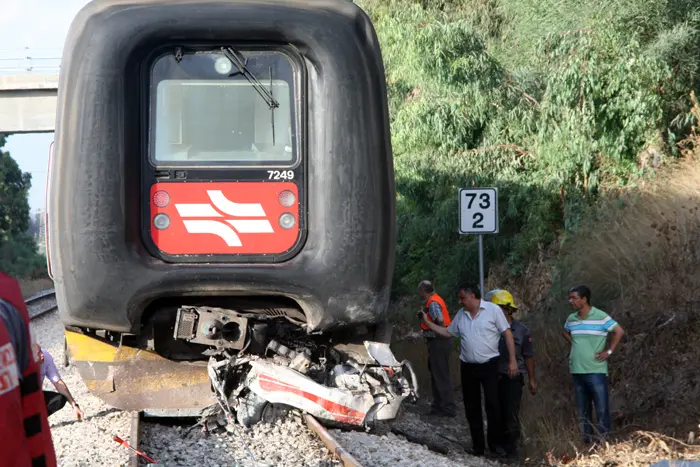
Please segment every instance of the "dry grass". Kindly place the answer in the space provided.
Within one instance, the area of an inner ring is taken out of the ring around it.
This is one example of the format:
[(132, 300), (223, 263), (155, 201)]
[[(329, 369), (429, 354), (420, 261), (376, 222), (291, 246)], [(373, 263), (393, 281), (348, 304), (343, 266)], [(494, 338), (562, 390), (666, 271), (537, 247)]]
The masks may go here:
[[(700, 160), (683, 161), (660, 172), (657, 179), (636, 188), (606, 193), (590, 223), (574, 237), (543, 251), (522, 277), (509, 277), (503, 271), (491, 270), (486, 288), (505, 287), (512, 291), (534, 336), (539, 391), (537, 395), (524, 394), (522, 407), (524, 453), (534, 459), (547, 459), (554, 464), (575, 460), (574, 466), (650, 465), (652, 460), (697, 456), (695, 447), (685, 447), (664, 437), (687, 438), (690, 431), (698, 432), (700, 420), (700, 346), (695, 345), (700, 335)], [(611, 445), (592, 453), (584, 453), (576, 423), (572, 384), (568, 368), (569, 346), (560, 334), (565, 318), (571, 311), (566, 300), (568, 287), (578, 283), (586, 283), (593, 291), (593, 301), (620, 322), (627, 332), (622, 344), (610, 362), (610, 394), (613, 420)], [(395, 313), (401, 314), (394, 336), (415, 333), (417, 326), (411, 319), (418, 302), (410, 297), (395, 305)], [(638, 430), (650, 430), (657, 433), (652, 440), (649, 433)], [(558, 266), (552, 269), (552, 258)]]
[[(642, 182), (636, 187), (604, 192), (587, 224), (578, 233), (544, 249), (521, 277), (511, 277), (506, 270), (491, 268), (486, 288), (506, 288), (512, 291), (521, 309), (520, 316), (531, 328), (535, 341), (539, 392), (535, 397), (525, 392), (522, 407), (524, 455), (552, 465), (607, 466), (646, 466), (663, 459), (700, 459), (700, 445), (694, 435), (700, 430), (700, 347), (697, 343), (700, 336), (700, 131), (696, 130), (682, 145), (684, 160), (661, 169), (654, 180)], [(593, 303), (611, 315), (626, 329), (626, 335), (610, 364), (610, 397), (613, 432), (609, 444), (594, 452), (584, 452), (576, 422), (573, 389), (568, 368), (569, 346), (560, 334), (564, 321), (571, 310), (566, 300), (568, 288), (581, 283), (588, 285), (593, 293)], [(409, 297), (394, 305), (393, 313), (396, 320), (395, 337), (417, 333), (417, 322), (413, 316), (418, 303), (417, 297)], [(694, 100), (696, 117), (700, 122), (700, 107)]]
[(41, 291), (55, 288), (52, 280), (48, 278), (42, 279), (18, 279), (23, 296), (25, 299), (30, 297)]
[(579, 467), (646, 467), (663, 460), (675, 460), (700, 461), (700, 446), (689, 445), (673, 438), (656, 433), (639, 430), (630, 435), (628, 440), (612, 444), (606, 443), (606, 445), (594, 451), (577, 453), (573, 458), (566, 456), (558, 459), (551, 455), (546, 459), (550, 465), (563, 465), (568, 464)]
[[(648, 435), (634, 434), (636, 430), (645, 429), (685, 439), (690, 431), (697, 431), (700, 418), (700, 374), (697, 370), (700, 359), (700, 346), (696, 345), (700, 332), (700, 163), (685, 161), (667, 169), (653, 182), (631, 190), (609, 193), (595, 219), (580, 233), (560, 246), (558, 268), (550, 275), (539, 270), (540, 279), (534, 281), (536, 290), (549, 280), (552, 284), (549, 299), (531, 307), (533, 312), (525, 321), (530, 325), (536, 340), (538, 382), (541, 392), (536, 396), (525, 395), (523, 403), (524, 434), (529, 454), (537, 458), (571, 456), (580, 449), (578, 432), (574, 419), (573, 391), (567, 366), (568, 346), (560, 335), (563, 323), (570, 310), (566, 301), (566, 291), (572, 284), (585, 283), (593, 292), (593, 304), (601, 307), (621, 323), (627, 332), (619, 350), (611, 360), (610, 369), (611, 400), (614, 440), (622, 441), (575, 465), (601, 465), (596, 459), (615, 460), (611, 453), (627, 456), (625, 452), (638, 449)], [(639, 460), (607, 465), (646, 465), (644, 458), (662, 444), (658, 443), (639, 454)], [(513, 290), (517, 297), (524, 289), (532, 296), (532, 288), (521, 289), (515, 279)]]

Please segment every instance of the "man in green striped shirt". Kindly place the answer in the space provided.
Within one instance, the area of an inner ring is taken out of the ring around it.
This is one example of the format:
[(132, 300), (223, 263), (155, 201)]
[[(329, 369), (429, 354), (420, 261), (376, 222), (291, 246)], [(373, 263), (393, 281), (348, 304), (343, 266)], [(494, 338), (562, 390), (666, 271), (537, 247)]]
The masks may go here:
[[(624, 334), (622, 327), (603, 311), (590, 305), (591, 291), (583, 284), (572, 288), (569, 293), (569, 302), (575, 311), (567, 319), (564, 329), (564, 336), (571, 344), (569, 365), (573, 380), (579, 422), (585, 444), (592, 444), (594, 440), (594, 428), (592, 418), (592, 403), (595, 407), (597, 438), (604, 438), (610, 430), (610, 415), (608, 391), (608, 359), (615, 349)], [(609, 334), (613, 334), (608, 347), (607, 343)]]

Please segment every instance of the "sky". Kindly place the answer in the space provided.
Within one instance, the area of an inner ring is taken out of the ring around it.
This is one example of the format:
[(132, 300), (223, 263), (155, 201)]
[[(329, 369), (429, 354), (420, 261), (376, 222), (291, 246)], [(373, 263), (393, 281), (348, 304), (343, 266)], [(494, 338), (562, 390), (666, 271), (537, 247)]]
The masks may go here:
[[(71, 22), (78, 12), (90, 0), (0, 0), (0, 67), (22, 66), (25, 62), (6, 60), (30, 56), (34, 58), (59, 58), (62, 54), (63, 45)], [(32, 187), (29, 195), (30, 209), (34, 212), (45, 207), (45, 195), (48, 155), (50, 144), (53, 140), (53, 133), (10, 135), (3, 150), (8, 151), (17, 162), (22, 170), (32, 174)], [(57, 60), (47, 61), (32, 60), (32, 63), (58, 63)], [(17, 74), (27, 72), (20, 69), (16, 71), (8, 70), (3, 72)]]

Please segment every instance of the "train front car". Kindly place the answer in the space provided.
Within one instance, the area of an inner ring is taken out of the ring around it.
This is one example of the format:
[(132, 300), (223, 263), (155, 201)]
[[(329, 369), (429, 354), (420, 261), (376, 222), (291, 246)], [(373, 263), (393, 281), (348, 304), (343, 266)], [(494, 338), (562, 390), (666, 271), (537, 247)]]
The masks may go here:
[(85, 7), (71, 25), (61, 68), (55, 151), (50, 170), (48, 222), (50, 262), (69, 353), (91, 391), (115, 407), (158, 415), (200, 415), (215, 406), (246, 424), (258, 422), (275, 403), (296, 407), (329, 422), (358, 426), (395, 417), (402, 400), (416, 395), (415, 378), (408, 362), (397, 362), (388, 346), (386, 318), (394, 262), (395, 228), (394, 184), (384, 72), (377, 38), (368, 17), (355, 5), (346, 1), (96, 0)]

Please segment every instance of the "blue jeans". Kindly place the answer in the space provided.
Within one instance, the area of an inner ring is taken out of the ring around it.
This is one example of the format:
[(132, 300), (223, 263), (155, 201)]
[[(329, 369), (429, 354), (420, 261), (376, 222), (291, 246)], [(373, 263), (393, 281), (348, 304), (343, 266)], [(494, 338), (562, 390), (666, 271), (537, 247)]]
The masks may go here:
[[(608, 392), (608, 383), (607, 376), (602, 373), (592, 373), (590, 374), (573, 374), (574, 389), (580, 429), (583, 435), (584, 443), (591, 444), (594, 440), (594, 433), (596, 438), (602, 439), (609, 433), (611, 425)], [(597, 425), (594, 430), (592, 418), (592, 402), (595, 406)]]

